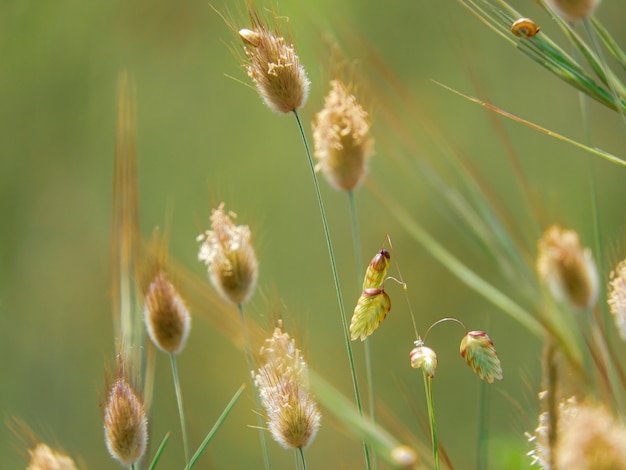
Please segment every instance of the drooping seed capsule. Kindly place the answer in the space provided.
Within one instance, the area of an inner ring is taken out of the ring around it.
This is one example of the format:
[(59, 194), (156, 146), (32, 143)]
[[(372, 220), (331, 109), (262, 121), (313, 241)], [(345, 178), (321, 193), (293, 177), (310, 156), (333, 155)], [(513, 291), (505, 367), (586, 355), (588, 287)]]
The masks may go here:
[(383, 288), (368, 288), (363, 291), (360, 297), (355, 308), (351, 322), (350, 328), (351, 340), (355, 341), (358, 337), (363, 341), (374, 332), (374, 331), (386, 317), (391, 308), (391, 302), (389, 297)]
[(382, 248), (371, 260), (367, 268), (362, 288), (363, 291), (369, 288), (381, 288), (386, 278), (390, 262), (390, 255), (388, 251)]
[(432, 378), (435, 376), (436, 369), (438, 364), (438, 360), (435, 352), (431, 348), (425, 347), (421, 339), (415, 342), (415, 348), (410, 353), (411, 366), (414, 368), (422, 368), (427, 375)]
[(464, 336), (460, 345), (460, 354), (476, 374), (482, 379), (492, 384), (494, 379), (503, 380), (501, 364), (492, 341), (486, 333), (481, 331), (471, 331)]

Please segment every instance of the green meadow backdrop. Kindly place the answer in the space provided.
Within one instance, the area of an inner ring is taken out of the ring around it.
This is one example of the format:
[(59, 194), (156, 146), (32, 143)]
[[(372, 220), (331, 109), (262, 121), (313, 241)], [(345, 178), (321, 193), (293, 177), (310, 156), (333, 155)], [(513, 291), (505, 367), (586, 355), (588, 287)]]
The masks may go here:
[[(276, 303), (281, 300), (287, 330), (295, 337), (310, 365), (350, 398), (352, 388), (327, 252), (306, 159), (293, 117), (271, 113), (256, 94), (232, 49), (240, 44), (208, 1), (1, 0), (0, 5), (0, 418), (0, 469), (25, 468), (23, 442), (4, 424), (16, 418), (25, 422), (39, 439), (64, 450), (89, 469), (117, 468), (104, 447), (99, 399), (104, 395), (104, 365), (114, 357), (109, 245), (112, 205), (117, 81), (120, 71), (129, 70), (136, 84), (140, 227), (146, 239), (156, 226), (170, 230), (170, 255), (210, 289), (204, 265), (198, 262), (196, 236), (209, 226), (210, 209), (223, 200), (252, 230), (260, 261), (259, 287), (245, 312), (264, 326), (271, 324)], [(301, 114), (310, 137), (310, 120), (322, 106), (333, 66), (333, 44), (350, 64), (372, 118), (375, 149), (369, 176), (441, 243), (484, 278), (517, 299), (492, 258), (434, 189), (439, 179), (455, 187), (453, 172), (442, 155), (444, 145), (459, 155), (522, 245), (530, 267), (534, 264), (536, 237), (553, 222), (578, 230), (585, 246), (593, 245), (588, 153), (510, 121), (505, 121), (438, 86), (434, 80), (483, 99), (573, 139), (584, 140), (577, 93), (498, 38), (454, 0), (380, 1), (364, 0), (282, 0), (275, 6), (292, 32), (299, 56), (311, 79), (311, 95)], [(456, 278), (414, 240), (366, 186), (356, 192), (364, 265), (382, 246), (388, 233), (393, 243), (391, 276), (403, 277), (420, 332), (441, 317), (455, 316), (471, 330), (488, 330), (503, 364), (504, 380), (488, 387), (489, 469), (529, 468), (525, 432), (536, 428), (541, 386), (541, 341)], [(421, 442), (427, 460), (429, 438), (421, 372), (410, 368), (409, 355), (414, 339), (408, 305), (401, 287), (388, 283), (393, 310), (371, 339), (381, 420), (401, 442)], [(245, 355), (192, 308), (192, 331), (178, 362), (192, 448), (198, 445), (239, 386), (248, 381)], [(439, 437), (456, 469), (476, 468), (480, 383), (458, 354), (462, 331), (450, 323), (432, 331), (428, 343), (440, 355), (434, 393)], [(200, 460), (198, 468), (262, 468), (250, 386)], [(594, 158), (605, 262), (611, 266), (626, 256), (625, 227), (626, 169)], [(152, 421), (152, 446), (169, 430), (173, 433), (158, 468), (184, 468), (176, 402), (167, 357), (158, 354)], [(362, 447), (337, 419), (323, 409), (322, 428), (306, 454), (309, 468), (364, 469)], [(358, 299), (347, 197), (321, 180), (348, 315)], [(591, 144), (625, 158), (626, 131), (618, 114), (590, 102)], [(626, 45), (623, 2), (606, 0), (596, 13), (620, 44)], [(505, 150), (511, 143), (538, 204), (531, 215)], [(563, 38), (549, 17), (535, 2), (519, 0), (513, 4), (555, 38)], [(213, 7), (241, 19), (240, 27), (250, 26), (239, 1), (214, 0)], [(293, 454), (269, 442), (274, 469), (294, 468)], [(359, 373), (364, 384), (363, 347), (353, 342)], [(621, 358), (626, 346), (614, 342)]]

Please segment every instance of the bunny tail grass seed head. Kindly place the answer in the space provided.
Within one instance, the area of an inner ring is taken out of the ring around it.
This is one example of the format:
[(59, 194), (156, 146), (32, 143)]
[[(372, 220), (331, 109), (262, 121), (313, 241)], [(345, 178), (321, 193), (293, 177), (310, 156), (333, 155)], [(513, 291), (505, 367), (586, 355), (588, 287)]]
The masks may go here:
[(555, 452), (556, 456), (555, 460), (559, 469), (576, 470), (626, 470), (626, 430), (623, 425), (619, 424), (607, 409), (602, 406), (583, 404), (577, 410), (570, 420), (568, 426), (559, 426), (559, 433)]
[(437, 355), (434, 350), (425, 346), (422, 339), (415, 341), (415, 348), (410, 353), (411, 366), (414, 368), (422, 368), (429, 378), (434, 378), (438, 363)]
[(148, 334), (153, 342), (158, 348), (167, 353), (179, 353), (184, 347), (190, 330), (191, 318), (183, 300), (177, 290), (169, 280), (167, 274), (162, 270), (158, 270), (152, 280), (145, 295), (144, 304), (144, 318)]
[(387, 293), (381, 288), (366, 288), (359, 298), (352, 317), (349, 330), (352, 342), (358, 338), (363, 341), (374, 332), (386, 317), (391, 308), (391, 302)]
[(368, 114), (357, 101), (356, 97), (351, 93), (346, 85), (340, 80), (332, 80), (331, 88), (326, 97), (324, 108), (316, 116), (313, 122), (313, 135), (316, 157), (319, 161), (319, 167), (332, 185), (338, 189), (348, 191), (355, 189), (363, 180), (367, 171), (367, 163), (373, 152), (373, 141), (370, 136), (370, 122)]
[(129, 466), (141, 459), (146, 451), (148, 439), (148, 424), (142, 401), (138, 394), (127, 381), (123, 373), (120, 373), (111, 386), (104, 409), (104, 429), (106, 446), (111, 456), (125, 466)]
[(367, 268), (363, 283), (362, 290), (365, 290), (369, 288), (381, 288), (385, 280), (390, 263), (390, 255), (388, 251), (382, 248), (371, 260)]
[(460, 354), (476, 374), (482, 379), (492, 384), (495, 379), (502, 380), (503, 378), (501, 364), (492, 341), (486, 333), (481, 331), (470, 331), (463, 338), (460, 345)]
[(550, 7), (565, 20), (571, 23), (576, 23), (581, 21), (585, 18), (591, 16), (599, 4), (601, 0), (545, 0)]
[(44, 443), (38, 443), (33, 449), (28, 451), (30, 456), (30, 460), (25, 470), (77, 470), (76, 466), (71, 458), (63, 454), (53, 450)]
[(252, 294), (256, 285), (258, 273), (258, 264), (255, 252), (251, 242), (251, 233), (249, 227), (245, 225), (235, 225), (233, 221), (237, 216), (234, 212), (225, 213), (223, 202), (218, 208), (213, 210), (211, 217), (211, 229), (197, 237), (197, 241), (202, 242), (198, 255), (198, 259), (207, 265), (210, 279), (216, 290), (226, 299), (235, 304), (243, 304), (248, 301)]
[(610, 282), (608, 289), (608, 303), (616, 325), (619, 334), (622, 340), (626, 341), (626, 261), (622, 261), (618, 265), (615, 270), (611, 272)]
[(278, 113), (289, 113), (301, 108), (305, 104), (309, 91), (310, 83), (304, 68), (300, 63), (300, 59), (296, 53), (290, 36), (281, 34), (276, 28), (267, 27), (268, 22), (255, 11), (248, 11), (251, 19), (251, 28), (238, 30), (238, 34), (244, 44), (244, 50), (247, 60), (244, 65), (248, 75), (253, 81), (256, 86), (257, 90), (268, 107)]
[(307, 447), (313, 440), (319, 428), (321, 417), (317, 404), (309, 392), (308, 377), (308, 367), (300, 351), (295, 347), (295, 343), (286, 332), (282, 332), (282, 327), (277, 327), (260, 352), (261, 365), (255, 377), (255, 383), (262, 403), (267, 415), (268, 426), (274, 440), (286, 449), (298, 449)]
[(596, 301), (598, 293), (598, 276), (595, 264), (590, 250), (581, 246), (578, 234), (572, 230), (566, 230), (556, 226), (552, 226), (544, 234), (538, 243), (538, 249), (537, 270), (542, 281), (547, 284), (553, 295), (560, 300), (566, 300), (575, 307), (580, 309), (592, 307)]

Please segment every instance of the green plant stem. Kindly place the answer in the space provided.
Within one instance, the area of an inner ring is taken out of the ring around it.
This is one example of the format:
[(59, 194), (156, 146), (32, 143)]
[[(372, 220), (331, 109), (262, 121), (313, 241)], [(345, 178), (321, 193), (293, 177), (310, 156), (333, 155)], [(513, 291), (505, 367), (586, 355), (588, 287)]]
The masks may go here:
[(301, 465), (302, 470), (307, 470), (306, 460), (304, 454), (303, 450), (302, 448), (298, 448), (296, 451), (297, 455), (300, 459)]
[[(349, 189), (348, 194), (351, 221), (352, 233), (357, 279), (357, 285), (360, 289), (363, 277), (363, 270), (361, 262), (361, 249), (360, 234), (354, 192)], [(373, 371), (372, 350), (370, 338), (363, 342), (364, 348), (365, 365), (366, 373), (366, 380), (368, 392), (368, 408), (371, 419), (374, 424), (376, 423), (375, 394)], [(372, 455), (372, 463), (374, 468), (377, 469), (377, 459)]]
[(252, 374), (255, 369), (254, 361), (252, 355), (249, 334), (242, 304), (237, 305), (241, 321), (244, 338), (247, 361), (249, 370), (247, 374), (252, 382), (255, 407), (259, 413), (257, 413), (257, 423), (259, 430), (259, 435), (262, 449), (264, 465), (266, 470), (271, 468), (268, 445), (264, 427), (263, 419), (261, 413), (261, 405)]
[(168, 431), (164, 437), (155, 454), (152, 462), (150, 466), (149, 465), (149, 470), (154, 470), (161, 456), (166, 444), (168, 441), (171, 434)]
[(436, 428), (436, 424), (434, 410), (432, 384), (432, 377), (429, 377), (424, 370), (423, 372), (423, 376), (426, 396), (431, 434), (431, 438), (435, 470), (440, 470), (440, 462), (438, 441)]
[(486, 470), (488, 467), (488, 436), (487, 432), (488, 420), (488, 410), (489, 398), (488, 400), (489, 387), (487, 382), (480, 380), (479, 401), (479, 411), (478, 434), (477, 470)]
[(242, 384), (233, 396), (214, 425), (211, 429), (198, 449), (191, 459), (185, 470), (191, 470), (220, 427), (236, 403), (239, 399), (245, 388), (245, 384)]
[[(355, 397), (356, 405), (360, 415), (362, 416), (362, 406), (353, 354), (343, 300), (336, 265), (336, 263), (331, 240), (324, 206), (318, 181), (310, 151), (304, 130), (299, 116), (296, 110), (293, 111), (303, 142), (313, 180), (314, 186), (322, 220), (323, 228), (326, 240), (339, 308), (342, 327), (343, 327), (344, 339), (348, 357)], [(365, 442), (363, 442), (367, 470), (371, 469), (370, 457), (368, 448)]]
[(188, 465), (189, 461), (189, 451), (187, 434), (184, 414), (182, 400), (182, 396), (180, 384), (179, 375), (177, 369), (176, 358), (174, 353), (170, 353), (170, 361), (172, 370), (175, 389), (178, 407), (179, 414), (182, 433), (184, 453), (185, 459), (185, 465)]

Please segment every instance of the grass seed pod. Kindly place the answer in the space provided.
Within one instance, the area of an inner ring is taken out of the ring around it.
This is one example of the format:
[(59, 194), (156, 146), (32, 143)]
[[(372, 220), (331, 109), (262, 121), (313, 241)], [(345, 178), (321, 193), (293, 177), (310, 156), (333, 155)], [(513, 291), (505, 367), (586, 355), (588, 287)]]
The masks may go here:
[(599, 4), (601, 0), (546, 0), (546, 3), (560, 16), (565, 20), (571, 23), (576, 23), (581, 21), (585, 18), (591, 16)]
[(437, 356), (434, 350), (425, 346), (421, 340), (415, 341), (415, 348), (410, 353), (411, 366), (414, 368), (422, 368), (427, 375), (432, 378), (434, 377), (438, 364)]
[(501, 365), (492, 341), (486, 333), (481, 331), (470, 331), (463, 338), (460, 345), (460, 353), (467, 363), (480, 378), (492, 384), (495, 379), (502, 380), (503, 377)]
[(369, 288), (381, 288), (386, 278), (388, 269), (390, 264), (390, 255), (388, 251), (384, 249), (382, 249), (373, 257), (368, 266), (365, 275), (362, 290), (365, 290)]
[(350, 328), (351, 340), (353, 341), (359, 338), (363, 341), (374, 332), (386, 317), (391, 308), (391, 302), (387, 293), (381, 288), (369, 288), (364, 290), (357, 303), (351, 321)]

